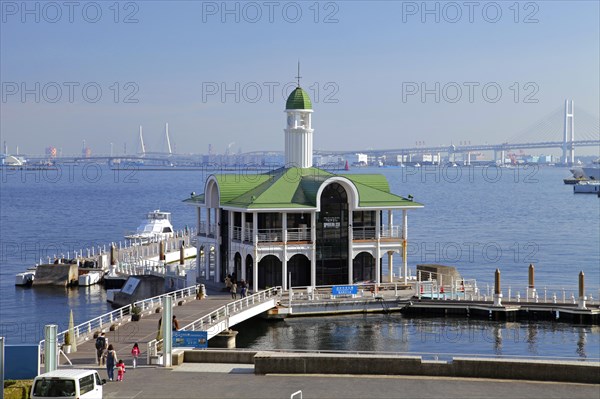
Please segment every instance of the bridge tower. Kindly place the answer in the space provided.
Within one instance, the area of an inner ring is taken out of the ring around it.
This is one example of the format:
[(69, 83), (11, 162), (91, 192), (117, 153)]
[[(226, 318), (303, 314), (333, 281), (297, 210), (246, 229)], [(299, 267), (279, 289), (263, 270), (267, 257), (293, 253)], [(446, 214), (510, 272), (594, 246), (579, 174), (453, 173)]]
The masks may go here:
[(562, 159), (564, 164), (574, 165), (575, 159), (574, 136), (574, 101), (565, 100), (564, 127), (563, 143), (562, 147), (563, 153)]

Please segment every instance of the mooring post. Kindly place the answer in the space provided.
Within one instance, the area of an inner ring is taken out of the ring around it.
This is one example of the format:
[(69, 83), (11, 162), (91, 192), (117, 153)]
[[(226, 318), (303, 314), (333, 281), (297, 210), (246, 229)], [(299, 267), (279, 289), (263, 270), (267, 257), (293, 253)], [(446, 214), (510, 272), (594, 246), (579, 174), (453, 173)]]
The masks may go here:
[(496, 269), (495, 274), (495, 283), (494, 290), (493, 305), (497, 307), (498, 307), (502, 306), (501, 299), (502, 299), (502, 295), (500, 281), (500, 273), (499, 269)]
[(528, 275), (528, 296), (529, 294), (528, 299), (531, 298), (535, 298), (536, 296), (535, 281), (535, 268), (533, 264), (529, 264)]
[(586, 301), (587, 299), (584, 293), (584, 272), (580, 270), (579, 277), (579, 294), (578, 309), (587, 309), (586, 306)]
[(113, 275), (115, 272), (116, 260), (117, 258), (116, 247), (114, 243), (115, 242), (111, 243), (110, 260), (110, 275)]
[(180, 248), (180, 260), (179, 262), (182, 267), (185, 263), (185, 251), (184, 244), (182, 241)]
[(165, 253), (165, 244), (163, 240), (161, 240), (159, 244), (159, 259), (160, 261), (164, 261), (166, 260)]

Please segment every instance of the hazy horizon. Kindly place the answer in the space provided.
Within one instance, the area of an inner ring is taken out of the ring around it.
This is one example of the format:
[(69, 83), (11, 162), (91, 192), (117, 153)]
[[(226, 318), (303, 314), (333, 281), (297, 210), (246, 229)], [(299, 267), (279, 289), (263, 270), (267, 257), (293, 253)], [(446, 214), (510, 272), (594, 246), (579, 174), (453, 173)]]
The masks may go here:
[[(324, 150), (351, 150), (458, 144), (465, 141), (477, 144), (505, 142), (564, 106), (565, 99), (575, 100), (576, 136), (579, 109), (597, 117), (600, 106), (600, 52), (599, 3), (595, 1), (557, 2), (206, 2), (77, 2), (73, 7), (61, 2), (1, 2), (0, 71), (2, 86), (0, 133), (13, 154), (18, 144), (20, 153), (42, 154), (47, 146), (61, 148), (64, 154), (80, 153), (84, 139), (94, 154), (109, 153), (111, 142), (116, 152), (136, 153), (139, 125), (143, 126), (147, 150), (160, 151), (164, 145), (164, 123), (168, 122), (172, 144), (178, 153), (207, 153), (209, 142), (216, 153), (263, 150), (283, 150), (285, 94), (294, 87), (297, 61), (301, 60), (301, 84), (313, 101), (314, 148)], [(597, 147), (576, 150), (582, 155), (597, 153)], [(561, 152), (557, 149), (529, 151), (534, 154)], [(563, 131), (556, 123), (549, 130)]]

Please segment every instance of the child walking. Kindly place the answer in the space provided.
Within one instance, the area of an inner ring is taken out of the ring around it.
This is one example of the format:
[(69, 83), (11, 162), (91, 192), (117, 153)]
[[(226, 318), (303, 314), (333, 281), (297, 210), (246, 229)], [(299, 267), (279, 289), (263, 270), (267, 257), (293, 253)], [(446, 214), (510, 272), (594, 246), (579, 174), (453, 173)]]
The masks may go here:
[(134, 344), (131, 352), (133, 359), (133, 368), (135, 369), (137, 365), (137, 361), (140, 354), (140, 350), (137, 342), (135, 343)]
[(117, 381), (123, 381), (124, 376), (125, 372), (125, 365), (122, 359), (120, 360), (119, 360), (116, 366), (117, 372)]

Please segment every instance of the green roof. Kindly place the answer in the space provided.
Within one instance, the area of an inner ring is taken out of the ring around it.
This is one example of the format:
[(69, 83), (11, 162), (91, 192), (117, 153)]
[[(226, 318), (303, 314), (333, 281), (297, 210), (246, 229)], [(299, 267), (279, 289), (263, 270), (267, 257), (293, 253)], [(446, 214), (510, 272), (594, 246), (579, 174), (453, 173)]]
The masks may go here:
[[(390, 192), (386, 176), (373, 174), (338, 175), (316, 168), (301, 168), (293, 167), (279, 169), (269, 173), (253, 175), (237, 175), (231, 174), (213, 175), (218, 183), (220, 194), (220, 206), (242, 209), (315, 208), (317, 204), (317, 194), (323, 183), (329, 178), (337, 176), (346, 178), (352, 182), (358, 191), (359, 199), (359, 207), (422, 207), (420, 203), (414, 202)], [(204, 203), (204, 194), (184, 200), (190, 203)]]
[(311, 101), (308, 95), (301, 87), (297, 87), (289, 96), (286, 102), (286, 109), (312, 109)]

